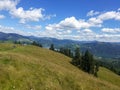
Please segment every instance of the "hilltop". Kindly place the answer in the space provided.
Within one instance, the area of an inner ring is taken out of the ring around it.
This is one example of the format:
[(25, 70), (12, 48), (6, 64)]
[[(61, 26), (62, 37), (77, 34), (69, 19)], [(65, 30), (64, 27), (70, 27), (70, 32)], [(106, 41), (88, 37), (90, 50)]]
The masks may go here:
[[(98, 74), (99, 78), (97, 78), (82, 71), (70, 63), (71, 59), (71, 58), (68, 57), (56, 52), (51, 51), (47, 49), (42, 48), (30, 45), (24, 45), (26, 46), (21, 45), (7, 44), (0, 44), (0, 90), (109, 90), (120, 90), (120, 76), (117, 75), (110, 71), (106, 69), (101, 67), (99, 72)], [(108, 76), (109, 74), (109, 78), (107, 78)]]

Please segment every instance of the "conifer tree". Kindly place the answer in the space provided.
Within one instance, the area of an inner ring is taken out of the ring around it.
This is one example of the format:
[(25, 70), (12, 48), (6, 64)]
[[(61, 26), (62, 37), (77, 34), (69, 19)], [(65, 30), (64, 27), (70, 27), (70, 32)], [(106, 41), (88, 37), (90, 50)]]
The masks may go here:
[(81, 65), (81, 69), (85, 71), (86, 72), (93, 74), (94, 74), (94, 62), (93, 55), (87, 50), (82, 58)]
[(74, 57), (73, 58), (72, 63), (75, 65), (80, 67), (81, 62), (80, 49), (78, 48), (76, 48)]
[(97, 73), (99, 70), (99, 64), (97, 63), (96, 62), (95, 67), (94, 76), (98, 77)]
[(51, 44), (51, 45), (49, 49), (54, 51), (54, 44)]

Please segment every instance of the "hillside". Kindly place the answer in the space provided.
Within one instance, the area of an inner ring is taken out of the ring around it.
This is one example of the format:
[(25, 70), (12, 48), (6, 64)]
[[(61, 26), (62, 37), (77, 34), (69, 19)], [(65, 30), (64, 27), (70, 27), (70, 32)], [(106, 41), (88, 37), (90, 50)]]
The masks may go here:
[(92, 52), (93, 54), (99, 57), (108, 58), (114, 58), (119, 59), (120, 57), (120, 43), (115, 43), (101, 42), (94, 42), (90, 43), (85, 43), (81, 45), (81, 50), (83, 51), (88, 50)]
[(47, 48), (52, 44), (54, 44), (55, 48), (57, 48), (58, 49), (62, 47), (69, 48), (74, 51), (76, 47), (80, 47), (80, 51), (83, 52), (87, 50), (91, 51), (94, 55), (98, 57), (109, 58), (114, 58), (119, 60), (120, 58), (120, 43), (113, 43), (94, 41), (76, 41), (72, 40), (64, 39), (63, 40), (54, 38), (44, 37), (27, 36), (23, 36), (18, 34), (12, 33), (6, 33), (0, 32), (0, 42), (5, 42), (16, 41), (20, 41), (24, 43), (32, 43), (30, 42), (35, 41), (41, 44), (42, 44), (42, 46)]
[[(101, 77), (97, 78), (96, 78), (80, 70), (74, 66), (70, 64), (71, 58), (69, 58), (59, 53), (54, 52), (49, 50), (33, 46), (25, 46), (9, 44), (0, 44), (0, 90), (120, 90), (120, 76), (116, 75), (108, 70), (103, 68), (100, 68), (99, 76)], [(106, 78), (108, 74), (109, 74), (109, 79)], [(117, 83), (114, 81), (111, 79), (117, 80)]]
[(27, 42), (31, 42), (31, 41), (27, 36), (23, 36), (18, 34), (12, 33), (6, 33), (0, 32), (0, 41), (2, 42), (6, 42), (10, 41), (8, 42), (12, 41), (16, 41)]

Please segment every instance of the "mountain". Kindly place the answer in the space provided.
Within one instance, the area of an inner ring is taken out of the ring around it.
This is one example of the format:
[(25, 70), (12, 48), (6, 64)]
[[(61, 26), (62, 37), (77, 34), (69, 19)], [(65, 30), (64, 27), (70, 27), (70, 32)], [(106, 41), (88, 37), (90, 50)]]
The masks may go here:
[(0, 41), (22, 41), (29, 42), (30, 40), (27, 36), (23, 36), (18, 34), (12, 33), (6, 33), (0, 32)]
[(87, 50), (91, 51), (94, 55), (98, 57), (107, 58), (120, 59), (120, 43), (103, 42), (93, 41), (76, 41), (65, 39), (62, 40), (53, 38), (43, 37), (26, 36), (24, 36), (12, 33), (4, 33), (0, 32), (0, 41), (18, 41), (32, 43), (30, 42), (35, 41), (41, 44), (42, 44), (43, 47), (48, 48), (49, 48), (51, 44), (54, 44), (55, 48), (58, 49), (61, 47), (69, 48), (73, 51), (74, 51), (76, 47), (80, 47), (81, 52), (85, 52), (83, 51)]
[(108, 58), (120, 59), (120, 43), (116, 43), (104, 42), (94, 42), (90, 43), (85, 43), (81, 45), (81, 50), (84, 51), (88, 49), (90, 51), (95, 55), (99, 57)]
[(120, 88), (120, 76), (117, 75), (107, 69), (101, 67), (99, 72), (98, 75), (99, 77), (97, 78), (82, 71), (70, 63), (71, 59), (71, 58), (68, 57), (56, 52), (51, 51), (47, 49), (29, 45), (24, 45), (26, 46), (20, 45), (18, 45), (2, 43), (0, 45), (0, 90), (119, 90)]
[(83, 43), (79, 41), (75, 41), (66, 39), (58, 39), (54, 38), (42, 37), (36, 37), (30, 36), (29, 39), (36, 41), (40, 43), (45, 47), (49, 47), (51, 44), (55, 44), (54, 45), (56, 48), (63, 47), (67, 45), (76, 44)]

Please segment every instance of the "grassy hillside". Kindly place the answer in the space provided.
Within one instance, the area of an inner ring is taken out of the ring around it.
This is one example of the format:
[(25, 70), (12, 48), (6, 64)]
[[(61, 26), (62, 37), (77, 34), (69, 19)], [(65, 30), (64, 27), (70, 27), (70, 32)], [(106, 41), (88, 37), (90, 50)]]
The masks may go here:
[(119, 76), (111, 71), (105, 68), (100, 68), (100, 71), (98, 73), (98, 77), (102, 79), (102, 80), (106, 80), (106, 81), (110, 82), (115, 85), (120, 86), (120, 76)]
[[(85, 73), (69, 63), (71, 59), (61, 54), (45, 49), (33, 46), (24, 46), (9, 44), (0, 44), (0, 90), (109, 90), (120, 90), (120, 80), (117, 78), (120, 78), (119, 76), (115, 75), (107, 69), (101, 68), (99, 74), (100, 78), (96, 78), (89, 74)], [(110, 75), (110, 78), (117, 79), (117, 83), (111, 79), (112, 80), (105, 78), (107, 77), (103, 77), (104, 75), (106, 76), (106, 73)]]

